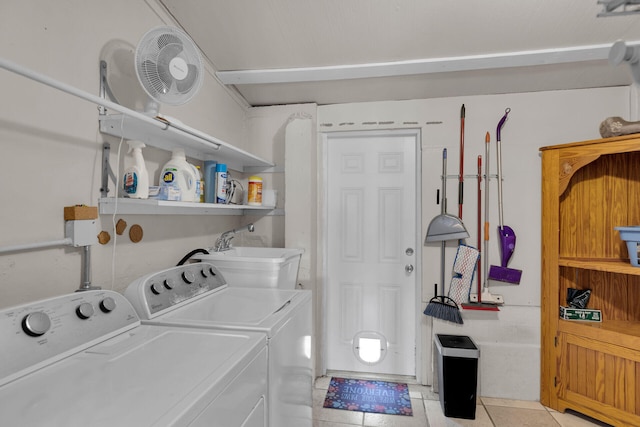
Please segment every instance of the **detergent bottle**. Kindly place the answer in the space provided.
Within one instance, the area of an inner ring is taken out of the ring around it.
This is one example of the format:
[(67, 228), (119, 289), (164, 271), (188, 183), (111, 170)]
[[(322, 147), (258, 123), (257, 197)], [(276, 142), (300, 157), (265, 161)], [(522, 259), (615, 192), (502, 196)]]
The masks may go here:
[(127, 196), (131, 198), (143, 199), (147, 199), (149, 195), (149, 179), (148, 174), (142, 153), (142, 148), (144, 148), (145, 144), (139, 141), (128, 141), (129, 147), (129, 153), (132, 153), (134, 164), (126, 169), (123, 178), (123, 188)]
[(185, 201), (194, 202), (196, 194), (196, 170), (191, 164), (186, 161), (186, 157), (183, 149), (174, 149), (172, 152), (172, 157), (163, 167), (160, 174), (159, 185), (162, 187), (172, 187), (180, 192), (180, 200)]

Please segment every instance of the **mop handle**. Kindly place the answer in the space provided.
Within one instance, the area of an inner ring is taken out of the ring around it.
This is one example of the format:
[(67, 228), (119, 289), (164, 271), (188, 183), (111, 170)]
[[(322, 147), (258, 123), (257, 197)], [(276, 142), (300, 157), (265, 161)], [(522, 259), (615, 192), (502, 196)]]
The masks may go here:
[(446, 245), (446, 241), (442, 240), (440, 247), (441, 253), (441, 262), (440, 275), (441, 291), (442, 301), (444, 301), (445, 289), (445, 267)]
[(497, 148), (498, 187), (498, 194), (499, 216), (499, 224), (501, 231), (504, 225), (503, 218), (502, 188), (502, 168), (501, 145), (501, 130), (505, 122), (510, 111), (510, 108), (507, 108), (504, 115), (498, 123), (496, 132)]
[[(446, 197), (446, 193), (447, 165), (447, 150), (448, 149), (444, 148), (442, 158), (442, 191), (441, 210), (441, 214), (446, 214), (446, 205), (447, 201)], [(441, 242), (441, 265), (440, 269), (441, 297), (442, 295), (441, 301), (444, 301), (445, 287), (445, 274), (444, 270), (445, 264), (446, 240)]]
[(478, 234), (477, 238), (478, 250), (480, 253), (477, 263), (477, 288), (478, 302), (481, 302), (481, 298), (482, 266), (481, 257), (482, 233), (481, 229), (482, 225), (482, 212), (481, 208), (482, 198), (481, 192), (482, 192), (481, 186), (482, 178), (482, 156), (478, 154), (477, 159), (477, 202), (478, 206), (477, 211), (477, 224)]
[(465, 121), (465, 106), (466, 105), (462, 104), (460, 115), (460, 158), (459, 177), (458, 200), (458, 217), (462, 220), (463, 200), (464, 174), (463, 175), (464, 165), (464, 143)]
[(486, 131), (485, 142), (485, 211), (484, 215), (485, 219), (484, 226), (484, 255), (483, 260), (484, 268), (483, 277), (484, 287), (488, 288), (488, 282), (489, 258), (488, 254), (489, 236), (489, 192), (490, 156), (490, 133)]
[(501, 141), (501, 130), (503, 126), (507, 119), (507, 117), (510, 111), (510, 108), (506, 108), (505, 111), (505, 113), (501, 119), (498, 124), (496, 133), (498, 142)]
[(446, 187), (447, 165), (447, 149), (444, 147), (442, 157), (442, 191), (441, 210), (441, 214), (446, 214), (446, 205), (447, 201), (446, 194)]

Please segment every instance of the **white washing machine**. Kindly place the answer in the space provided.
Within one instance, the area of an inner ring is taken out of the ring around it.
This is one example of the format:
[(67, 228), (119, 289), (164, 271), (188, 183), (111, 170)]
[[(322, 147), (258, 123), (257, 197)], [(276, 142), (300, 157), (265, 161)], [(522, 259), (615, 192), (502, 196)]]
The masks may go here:
[(117, 426), (178, 426), (261, 427), (266, 425), (267, 362), (266, 339), (261, 333), (203, 330), (142, 325), (131, 304), (120, 294), (110, 291), (87, 291), (52, 298), (0, 311), (0, 423), (4, 426), (36, 427)]
[(197, 330), (206, 329), (248, 332), (252, 331), (261, 332), (267, 336), (268, 348), (268, 401), (269, 427), (312, 427), (312, 394), (313, 372), (311, 352), (312, 317), (311, 292), (307, 290), (288, 290), (260, 288), (229, 287), (220, 273), (212, 264), (203, 262), (178, 266), (145, 276), (131, 283), (124, 293), (134, 306), (144, 324), (187, 327)]

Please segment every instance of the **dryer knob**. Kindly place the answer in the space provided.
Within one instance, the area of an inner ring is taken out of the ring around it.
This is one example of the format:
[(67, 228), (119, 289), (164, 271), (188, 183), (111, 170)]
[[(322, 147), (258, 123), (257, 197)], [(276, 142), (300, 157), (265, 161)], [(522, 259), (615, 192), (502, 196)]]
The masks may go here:
[(50, 329), (51, 325), (51, 321), (48, 315), (41, 311), (37, 311), (39, 312), (34, 312), (27, 315), (23, 318), (22, 325), (24, 332), (33, 337), (38, 337), (43, 335)]
[(76, 313), (79, 318), (84, 320), (89, 318), (94, 315), (94, 309), (93, 305), (87, 302), (80, 304), (76, 309)]
[(153, 294), (158, 295), (163, 292), (164, 292), (165, 289), (164, 284), (160, 283), (155, 283), (151, 285), (150, 288)]
[(100, 309), (105, 313), (109, 313), (116, 309), (116, 304), (115, 300), (111, 297), (105, 297), (100, 303)]
[(212, 276), (216, 276), (217, 274), (214, 268), (213, 267), (209, 267), (209, 271)]
[(209, 275), (209, 273), (207, 269), (205, 268), (204, 267), (201, 271), (201, 273), (203, 278), (207, 278)]
[(175, 286), (175, 281), (172, 279), (168, 279), (164, 280), (164, 287), (168, 289), (173, 289)]
[(182, 274), (182, 279), (188, 284), (192, 284), (195, 280), (195, 276), (193, 272), (189, 271), (184, 271)]

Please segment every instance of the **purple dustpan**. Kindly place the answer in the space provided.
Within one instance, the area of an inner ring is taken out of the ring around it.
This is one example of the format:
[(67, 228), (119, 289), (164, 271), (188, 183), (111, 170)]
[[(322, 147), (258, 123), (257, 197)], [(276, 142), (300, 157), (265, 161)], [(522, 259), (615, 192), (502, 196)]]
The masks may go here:
[(501, 266), (491, 266), (489, 272), (489, 279), (514, 284), (520, 284), (522, 271), (520, 270), (509, 268), (507, 266), (515, 250), (516, 236), (512, 229), (508, 226), (498, 227), (499, 236), (501, 244)]

